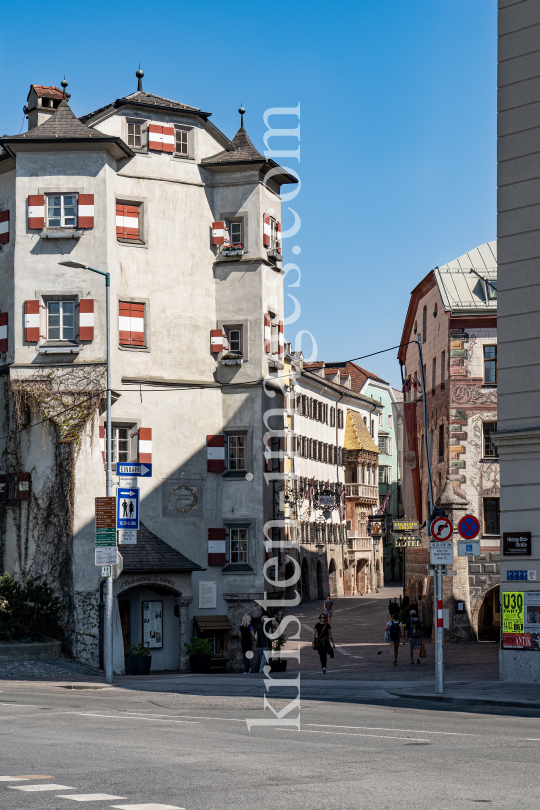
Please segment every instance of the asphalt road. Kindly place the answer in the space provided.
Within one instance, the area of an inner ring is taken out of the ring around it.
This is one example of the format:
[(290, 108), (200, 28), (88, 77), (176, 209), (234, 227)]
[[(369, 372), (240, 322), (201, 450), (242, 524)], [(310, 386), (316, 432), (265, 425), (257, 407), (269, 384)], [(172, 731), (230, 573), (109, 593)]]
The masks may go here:
[[(239, 676), (178, 676), (168, 680), (150, 680), (142, 685), (85, 688), (79, 681), (72, 690), (67, 683), (4, 681), (0, 683), (0, 807), (6, 810), (54, 810), (73, 807), (100, 808), (215, 810), (302, 808), (313, 810), (383, 809), (402, 807), (459, 810), (490, 802), (493, 808), (537, 808), (540, 796), (536, 774), (540, 752), (540, 712), (521, 710), (476, 711), (452, 706), (434, 706), (390, 696), (387, 683), (311, 679), (302, 687), (301, 704), (281, 719), (300, 718), (300, 727), (257, 726), (249, 731), (245, 719), (271, 718), (272, 712), (263, 708), (265, 685), (261, 679)], [(265, 692), (276, 711), (285, 708), (290, 700), (275, 700), (275, 686)], [(294, 698), (291, 681), (287, 682), (287, 697)], [(4, 781), (4, 777), (19, 777), (20, 781)]]

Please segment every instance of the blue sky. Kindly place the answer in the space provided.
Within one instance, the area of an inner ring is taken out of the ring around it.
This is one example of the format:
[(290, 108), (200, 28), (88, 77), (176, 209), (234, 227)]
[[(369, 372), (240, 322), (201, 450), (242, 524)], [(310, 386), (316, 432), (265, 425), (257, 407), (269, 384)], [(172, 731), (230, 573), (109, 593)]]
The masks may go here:
[[(213, 112), (212, 121), (231, 138), (237, 130), (239, 102), (247, 108), (245, 124), (257, 148), (263, 150), (263, 114), (268, 108), (301, 105), (301, 160), (288, 162), (301, 175), (302, 189), (291, 205), (303, 222), (296, 237), (285, 241), (286, 256), (301, 268), (300, 286), (289, 289), (301, 305), (301, 319), (287, 327), (285, 339), (294, 341), (298, 330), (310, 330), (318, 342), (318, 359), (332, 361), (351, 358), (398, 344), (411, 290), (429, 270), (496, 236), (496, 0), (344, 0), (333, 4), (316, 0), (274, 0), (273, 4), (237, 1), (232, 6), (211, 0), (201, 3), (101, 2), (66, 5), (28, 0), (23, 9), (15, 4), (4, 6), (0, 34), (0, 64), (4, 97), (0, 133), (16, 134), (23, 127), (23, 108), (30, 83), (58, 85), (65, 73), (75, 113), (81, 115), (137, 88), (134, 73), (140, 60), (145, 73), (144, 89)], [(361, 363), (396, 385), (400, 380), (395, 350)], [(283, 213), (283, 230), (292, 225), (292, 215)], [(274, 125), (291, 126), (293, 122), (275, 118)], [(293, 243), (302, 249), (299, 255), (290, 254)]]

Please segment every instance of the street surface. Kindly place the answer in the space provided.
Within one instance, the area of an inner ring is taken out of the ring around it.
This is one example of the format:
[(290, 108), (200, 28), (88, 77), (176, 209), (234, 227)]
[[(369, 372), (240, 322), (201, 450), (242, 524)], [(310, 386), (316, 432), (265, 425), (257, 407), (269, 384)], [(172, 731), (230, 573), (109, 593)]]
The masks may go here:
[[(431, 645), (426, 668), (408, 664), (408, 647), (400, 648), (400, 665), (393, 667), (385, 644), (382, 656), (372, 656), (371, 627), (384, 628), (387, 593), (385, 597), (335, 600), (334, 636), (352, 656), (337, 653), (329, 676), (323, 677), (313, 650), (302, 651), (300, 728), (260, 726), (248, 730), (246, 720), (274, 717), (262, 702), (265, 694), (277, 713), (296, 696), (292, 670), (282, 691), (273, 687), (266, 691), (263, 677), (258, 675), (151, 675), (147, 678), (119, 678), (108, 688), (102, 678), (75, 676), (54, 679), (0, 680), (0, 807), (10, 810), (55, 810), (72, 807), (142, 810), (230, 810), (300, 808), (307, 810), (391, 809), (401, 806), (442, 810), (459, 810), (490, 802), (493, 808), (538, 808), (540, 793), (535, 777), (540, 751), (540, 711), (536, 709), (505, 709), (439, 704), (395, 696), (391, 690), (411, 686), (411, 678), (432, 679)], [(470, 673), (483, 669), (487, 681), (488, 666), (479, 660), (478, 645), (459, 645), (463, 651), (455, 655), (447, 646), (449, 670), (466, 671), (467, 648), (471, 655)], [(319, 612), (316, 604), (300, 606), (307, 627)], [(346, 640), (345, 626), (365, 633), (359, 641)], [(367, 650), (366, 658), (348, 659), (355, 655)], [(298, 717), (297, 708), (281, 719)], [(492, 647), (487, 644), (494, 679)]]

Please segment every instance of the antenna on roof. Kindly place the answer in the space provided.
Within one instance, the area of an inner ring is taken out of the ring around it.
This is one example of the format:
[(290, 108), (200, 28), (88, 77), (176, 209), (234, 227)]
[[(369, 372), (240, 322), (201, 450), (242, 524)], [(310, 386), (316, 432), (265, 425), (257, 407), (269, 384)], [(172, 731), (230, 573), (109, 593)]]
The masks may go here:
[(66, 89), (68, 85), (68, 83), (65, 78), (65, 75), (64, 78), (61, 82), (61, 85), (63, 89), (63, 96), (62, 101), (59, 106), (68, 106), (68, 103), (66, 99)]
[(141, 68), (139, 62), (139, 67), (137, 71), (136, 72), (136, 76), (138, 80), (138, 89), (137, 87), (138, 92), (143, 92), (142, 81), (143, 76), (144, 78), (144, 72)]
[(243, 120), (243, 115), (244, 115), (246, 111), (242, 104), (238, 110), (241, 116), (241, 127), (242, 129), (244, 125)]

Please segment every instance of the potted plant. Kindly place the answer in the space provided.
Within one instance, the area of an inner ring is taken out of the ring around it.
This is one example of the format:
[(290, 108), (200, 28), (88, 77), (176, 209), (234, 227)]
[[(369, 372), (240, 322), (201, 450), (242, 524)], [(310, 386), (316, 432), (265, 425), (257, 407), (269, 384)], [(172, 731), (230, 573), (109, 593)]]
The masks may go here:
[(270, 672), (285, 672), (287, 668), (287, 660), (281, 660), (280, 653), (286, 642), (286, 637), (284, 633), (272, 642), (272, 651), (278, 653), (277, 657), (272, 657), (269, 659), (270, 663)]
[(221, 357), (221, 363), (225, 365), (242, 365), (242, 355), (229, 352)]
[(141, 642), (137, 645), (132, 645), (130, 659), (130, 671), (132, 675), (148, 675), (150, 672), (152, 656), (151, 657), (150, 647)]
[(242, 256), (244, 251), (243, 250), (243, 243), (236, 243), (234, 244), (225, 245), (222, 251), (222, 256)]
[(190, 657), (190, 671), (193, 673), (207, 673), (210, 671), (211, 661), (214, 647), (213, 640), (194, 637), (191, 637), (191, 644), (185, 643), (185, 647)]

